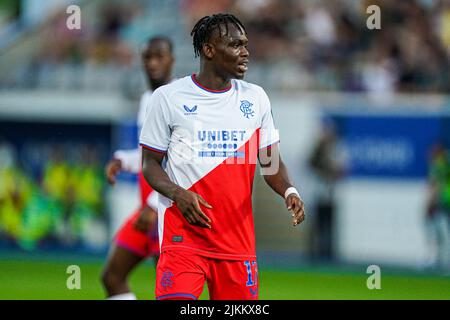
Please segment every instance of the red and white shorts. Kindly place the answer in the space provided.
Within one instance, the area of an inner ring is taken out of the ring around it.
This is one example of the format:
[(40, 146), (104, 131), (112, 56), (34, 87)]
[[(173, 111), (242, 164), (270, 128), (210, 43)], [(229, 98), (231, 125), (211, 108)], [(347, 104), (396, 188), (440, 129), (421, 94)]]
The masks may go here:
[(156, 272), (156, 287), (155, 291), (156, 299), (163, 300), (198, 299), (201, 294), (204, 287), (205, 280), (207, 281), (209, 294), (211, 300), (258, 300), (258, 277), (257, 264), (255, 260), (238, 261), (234, 260), (221, 260), (198, 255), (191, 252), (183, 251), (164, 251), (160, 256)]
[[(138, 209), (129, 217), (117, 232), (114, 240), (116, 245), (126, 249), (141, 257), (155, 256), (159, 255), (158, 225), (157, 222), (151, 226), (149, 233), (144, 233), (134, 228), (133, 224), (140, 214), (140, 209)], [(153, 190), (148, 184), (143, 176), (142, 172), (139, 172), (138, 179), (140, 192), (141, 208), (147, 205), (147, 199)]]
[(117, 232), (114, 240), (117, 246), (119, 246), (128, 250), (135, 254), (144, 258), (150, 256), (155, 256), (159, 255), (159, 243), (158, 236), (157, 223), (152, 225), (148, 233), (144, 233), (136, 229), (133, 224), (138, 217), (140, 213), (140, 209), (138, 209), (129, 217)]

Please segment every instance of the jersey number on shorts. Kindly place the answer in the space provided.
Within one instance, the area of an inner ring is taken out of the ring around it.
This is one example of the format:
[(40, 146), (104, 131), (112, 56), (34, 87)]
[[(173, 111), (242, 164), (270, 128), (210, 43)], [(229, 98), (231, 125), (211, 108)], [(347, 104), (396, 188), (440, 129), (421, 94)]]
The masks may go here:
[[(257, 282), (258, 275), (256, 265), (257, 265), (256, 261), (244, 261), (244, 264), (246, 267), (248, 279), (247, 278), (246, 286), (252, 286), (256, 284)], [(254, 275), (255, 275), (253, 279), (253, 275), (252, 268), (254, 265)]]

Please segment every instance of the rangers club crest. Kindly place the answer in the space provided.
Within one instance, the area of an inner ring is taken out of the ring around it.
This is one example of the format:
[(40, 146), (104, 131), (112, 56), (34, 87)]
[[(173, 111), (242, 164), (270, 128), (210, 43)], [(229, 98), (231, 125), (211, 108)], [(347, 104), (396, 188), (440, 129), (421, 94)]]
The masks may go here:
[(162, 277), (161, 281), (161, 285), (165, 291), (166, 289), (167, 291), (167, 287), (169, 287), (171, 288), (173, 284), (173, 280), (172, 279), (174, 275), (171, 271), (164, 271)]
[(250, 116), (254, 117), (254, 111), (250, 108), (254, 105), (253, 104), (246, 100), (241, 100), (240, 110), (242, 111), (244, 116), (245, 116), (248, 120)]

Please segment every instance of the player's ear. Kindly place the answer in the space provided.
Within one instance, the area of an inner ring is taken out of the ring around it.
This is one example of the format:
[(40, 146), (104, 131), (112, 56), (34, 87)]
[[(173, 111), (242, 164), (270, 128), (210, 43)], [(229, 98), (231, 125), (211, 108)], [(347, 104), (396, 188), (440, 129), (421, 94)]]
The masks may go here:
[(208, 59), (212, 59), (215, 53), (215, 49), (213, 45), (209, 43), (204, 43), (202, 47), (203, 55)]

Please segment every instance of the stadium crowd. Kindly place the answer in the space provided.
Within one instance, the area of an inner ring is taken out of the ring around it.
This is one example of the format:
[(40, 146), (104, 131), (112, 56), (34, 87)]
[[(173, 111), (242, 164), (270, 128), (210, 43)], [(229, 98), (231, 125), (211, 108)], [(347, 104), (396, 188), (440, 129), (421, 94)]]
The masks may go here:
[(51, 239), (57, 239), (67, 246), (75, 246), (81, 244), (89, 223), (94, 220), (102, 217), (104, 206), (103, 194), (105, 186), (103, 171), (94, 147), (87, 145), (82, 145), (71, 147), (64, 145), (32, 145), (26, 151), (22, 150), (19, 161), (18, 152), (13, 145), (3, 141), (0, 146), (0, 235), (9, 240), (10, 244), (28, 250), (44, 245)]
[[(282, 89), (309, 90), (388, 92), (450, 92), (449, 66), (450, 46), (450, 2), (445, 0), (381, 0), (364, 1), (342, 0), (333, 1), (217, 0), (182, 0), (171, 2), (185, 20), (183, 26), (190, 30), (197, 19), (212, 12), (232, 12), (243, 21), (252, 40), (250, 45), (252, 64), (248, 77), (257, 75), (266, 78), (273, 78), (269, 85)], [(124, 86), (119, 75), (129, 71), (139, 61), (130, 38), (130, 30), (137, 19), (141, 19), (159, 2), (147, 2), (136, 0), (124, 2), (112, 1), (102, 2), (95, 15), (97, 19), (92, 25), (84, 24), (79, 32), (70, 31), (65, 26), (66, 13), (61, 12), (48, 18), (42, 31), (45, 35), (28, 66), (21, 74), (20, 83), (29, 87), (49, 86), (50, 76), (57, 69), (76, 74), (70, 81), (69, 88), (88, 89), (92, 82), (83, 82), (83, 77), (94, 78), (100, 74), (115, 75), (116, 82), (113, 86)], [(366, 25), (366, 8), (374, 3), (381, 8), (381, 30), (369, 30)], [(110, 76), (104, 76), (105, 80), (112, 81)], [(186, 57), (194, 57), (191, 52)]]
[[(188, 11), (190, 22), (211, 11), (233, 11), (244, 21), (252, 40), (250, 43), (252, 59), (263, 62), (267, 66), (286, 66), (281, 74), (293, 74), (288, 79), (297, 79), (296, 85), (305, 89), (352, 91), (450, 92), (449, 68), (450, 46), (450, 1), (389, 0), (383, 1), (288, 1), (262, 0), (236, 1), (226, 0), (216, 1), (184, 0), (183, 10)], [(381, 30), (369, 30), (366, 26), (367, 13), (366, 8), (374, 3), (381, 8)]]

